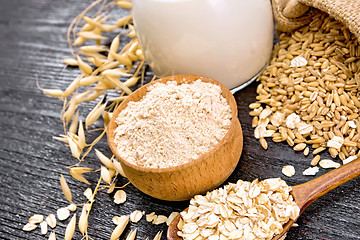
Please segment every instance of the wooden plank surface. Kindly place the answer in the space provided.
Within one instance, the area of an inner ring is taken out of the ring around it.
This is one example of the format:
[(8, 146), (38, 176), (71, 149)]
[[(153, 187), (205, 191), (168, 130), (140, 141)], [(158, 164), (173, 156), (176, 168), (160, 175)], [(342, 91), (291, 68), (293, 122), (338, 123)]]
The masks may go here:
[[(86, 199), (81, 193), (88, 187), (71, 178), (65, 166), (76, 163), (65, 146), (52, 139), (52, 136), (62, 134), (60, 115), (62, 104), (58, 99), (45, 96), (36, 88), (36, 76), (43, 87), (64, 89), (79, 72), (75, 69), (63, 70), (61, 59), (70, 56), (66, 40), (67, 27), (73, 18), (89, 5), (92, 1), (61, 0), (0, 0), (0, 7), (0, 136), (0, 239), (44, 239), (38, 229), (32, 232), (23, 232), (21, 229), (31, 215), (39, 213), (47, 215), (68, 204), (62, 194), (58, 180), (61, 172), (66, 178), (74, 195), (75, 202), (82, 202)], [(269, 148), (266, 152), (254, 138), (249, 115), (248, 104), (255, 100), (256, 83), (235, 94), (244, 135), (244, 150), (238, 166), (228, 181), (262, 179), (282, 176), (291, 186), (302, 183), (314, 178), (302, 176), (301, 172), (309, 166), (311, 156), (305, 157), (300, 153), (295, 153), (287, 144), (268, 142)], [(360, 240), (360, 180), (355, 179), (332, 191), (311, 205), (298, 220), (299, 227), (291, 229), (287, 239), (296, 240), (308, 239), (337, 240)], [(128, 200), (122, 205), (113, 204), (112, 196), (103, 191), (97, 195), (89, 220), (89, 235), (94, 239), (109, 239), (114, 226), (112, 219), (115, 215), (128, 214), (135, 210), (142, 210), (148, 213), (154, 211), (158, 214), (168, 215), (173, 211), (179, 211), (187, 206), (188, 202), (167, 202), (154, 199), (141, 193), (130, 184), (123, 189), (128, 193)], [(138, 228), (138, 239), (152, 238), (159, 230), (166, 231), (167, 227), (163, 224), (156, 226), (149, 223), (143, 218), (138, 224), (131, 223), (126, 229), (127, 234), (131, 229)], [(281, 168), (286, 164), (294, 165), (297, 171), (294, 177), (287, 178), (281, 174)], [(57, 226), (54, 230), (57, 234), (58, 239), (62, 239), (68, 219)], [(107, 155), (111, 154), (104, 137), (97, 147)], [(87, 162), (87, 166), (97, 168), (99, 164), (92, 153)], [(97, 181), (97, 174), (90, 174), (89, 179), (94, 187)], [(113, 16), (120, 17), (127, 13), (116, 9)], [(90, 103), (83, 107), (85, 112), (95, 104)], [(118, 179), (118, 186), (126, 183), (126, 179)], [(78, 231), (73, 239), (81, 239), (81, 235)], [(321, 170), (317, 175), (324, 174), (327, 170)], [(147, 78), (152, 77), (150, 72)]]

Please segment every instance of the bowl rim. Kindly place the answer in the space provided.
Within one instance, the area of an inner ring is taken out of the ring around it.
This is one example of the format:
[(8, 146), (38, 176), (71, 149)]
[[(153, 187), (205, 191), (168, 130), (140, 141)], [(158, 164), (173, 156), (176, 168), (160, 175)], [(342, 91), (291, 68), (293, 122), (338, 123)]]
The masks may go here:
[[(219, 82), (206, 76), (190, 74), (181, 74), (179, 75), (169, 76), (151, 82), (146, 84), (139, 88), (127, 97), (116, 109), (113, 113), (108, 127), (107, 136), (108, 144), (112, 152), (119, 161), (127, 166), (127, 167), (135, 169), (139, 171), (150, 173), (169, 173), (190, 167), (202, 161), (210, 155), (215, 152), (232, 137), (235, 127), (237, 121), (239, 121), (238, 116), (238, 112), (237, 105), (235, 99), (229, 89)], [(232, 117), (229, 129), (223, 138), (211, 149), (196, 159), (190, 161), (183, 164), (161, 168), (156, 168), (141, 166), (132, 163), (126, 160), (119, 156), (117, 148), (115, 141), (115, 136), (114, 132), (117, 127), (117, 125), (115, 121), (120, 112), (125, 109), (128, 103), (133, 100), (134, 96), (140, 91), (143, 91), (143, 89), (148, 87), (157, 83), (164, 83), (170, 81), (177, 81), (173, 78), (182, 78), (181, 84), (194, 82), (199, 79), (204, 82), (209, 82), (217, 85), (221, 87), (222, 91), (222, 95), (227, 99), (224, 95), (225, 93), (231, 96), (227, 102), (229, 103)]]

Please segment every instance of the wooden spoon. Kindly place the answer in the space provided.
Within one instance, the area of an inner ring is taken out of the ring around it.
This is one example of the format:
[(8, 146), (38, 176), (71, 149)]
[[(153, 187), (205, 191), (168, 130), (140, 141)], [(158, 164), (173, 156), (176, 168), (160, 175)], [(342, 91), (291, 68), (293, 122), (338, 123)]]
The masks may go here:
[[(323, 195), (344, 183), (360, 175), (360, 157), (351, 162), (342, 166), (306, 183), (298, 185), (292, 187), (291, 193), (295, 201), (300, 208), (300, 214), (313, 202)], [(178, 230), (177, 226), (180, 219), (180, 214), (170, 224), (167, 232), (167, 236), (168, 240), (179, 240), (184, 239), (177, 235)], [(288, 221), (283, 227), (283, 232), (275, 236), (274, 236), (273, 240), (284, 239), (287, 232), (293, 224), (297, 219)]]

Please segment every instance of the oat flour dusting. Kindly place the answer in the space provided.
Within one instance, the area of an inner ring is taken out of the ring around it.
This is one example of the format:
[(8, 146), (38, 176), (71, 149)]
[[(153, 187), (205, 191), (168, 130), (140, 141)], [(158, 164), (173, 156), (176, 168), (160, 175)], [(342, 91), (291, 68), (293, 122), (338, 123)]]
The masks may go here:
[(116, 120), (118, 126), (115, 132), (115, 141), (120, 156), (130, 162), (137, 165), (156, 168), (161, 168), (179, 165), (197, 158), (211, 149), (222, 139), (230, 128), (231, 118), (231, 109), (225, 98), (221, 94), (221, 88), (215, 84), (203, 82), (199, 79), (192, 83), (179, 85), (174, 80), (166, 83), (157, 83), (148, 87), (148, 91), (140, 101), (136, 102), (129, 102), (127, 106), (119, 115)]

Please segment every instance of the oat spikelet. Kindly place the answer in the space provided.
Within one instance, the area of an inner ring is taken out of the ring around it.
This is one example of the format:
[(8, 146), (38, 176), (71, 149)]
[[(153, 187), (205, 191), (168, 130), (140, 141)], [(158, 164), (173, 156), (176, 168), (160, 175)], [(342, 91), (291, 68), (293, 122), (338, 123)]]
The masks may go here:
[(78, 159), (79, 159), (81, 152), (80, 154), (80, 150), (78, 146), (74, 140), (72, 136), (73, 135), (68, 134), (68, 138), (70, 150), (71, 150), (72, 156)]
[(131, 68), (132, 66), (132, 62), (127, 55), (119, 54), (110, 53), (119, 63), (125, 65), (126, 67)]
[(78, 110), (75, 114), (73, 119), (69, 127), (69, 132), (74, 133), (72, 134), (76, 134), (77, 129), (78, 125), (79, 112)]
[(49, 96), (61, 98), (63, 95), (63, 91), (59, 89), (41, 89), (41, 90), (44, 94)]
[(83, 123), (81, 119), (79, 122), (78, 131), (78, 135), (79, 139), (78, 144), (80, 149), (81, 149), (85, 148), (86, 144), (85, 134), (83, 126)]
[(106, 104), (99, 104), (94, 107), (94, 108), (88, 115), (86, 118), (85, 123), (86, 128), (87, 128), (93, 124), (101, 115), (102, 113), (105, 109)]
[(79, 47), (79, 51), (80, 50), (84, 52), (103, 52), (108, 50), (109, 49), (105, 46), (101, 45), (89, 45), (87, 46), (83, 46)]
[(75, 59), (71, 58), (65, 58), (67, 59), (63, 59), (63, 61), (66, 65), (73, 66), (78, 66), (78, 63)]
[(116, 25), (120, 27), (127, 25), (131, 20), (132, 22), (132, 16), (130, 15), (128, 16), (126, 16), (121, 18), (116, 21)]
[(87, 76), (89, 77), (82, 78), (79, 83), (80, 86), (87, 86), (97, 82), (101, 80), (103, 78), (99, 76)]
[(137, 227), (135, 230), (131, 230), (127, 237), (126, 236), (126, 240), (134, 240), (136, 236), (137, 232)]
[(78, 62), (79, 66), (80, 69), (82, 73), (86, 76), (90, 75), (92, 73), (92, 69), (91, 66), (86, 63), (78, 56), (76, 58)]
[(68, 124), (72, 118), (74, 114), (76, 109), (77, 109), (76, 98), (77, 97), (73, 97), (69, 102), (68, 108), (67, 109), (63, 114), (62, 119), (66, 122), (64, 123)]
[(153, 240), (160, 240), (163, 232), (161, 231), (159, 231), (155, 236)]
[(120, 219), (119, 224), (116, 226), (111, 235), (111, 240), (116, 240), (120, 237), (123, 232), (129, 221), (129, 216), (122, 216), (122, 219)]
[(101, 177), (103, 178), (104, 182), (108, 183), (109, 185), (111, 182), (111, 175), (109, 171), (106, 167), (102, 166), (101, 167)]
[(87, 232), (88, 222), (88, 215), (85, 207), (83, 207), (79, 220), (79, 222), (78, 226), (80, 231), (83, 235)]
[(115, 168), (112, 161), (102, 153), (99, 150), (95, 149), (96, 156), (98, 157), (98, 158), (102, 163), (106, 167), (110, 169), (115, 169)]
[(134, 85), (138, 82), (139, 78), (140, 77), (132, 77), (128, 79), (124, 82), (125, 87), (126, 86), (129, 87)]
[(61, 187), (64, 195), (66, 199), (70, 202), (72, 202), (72, 195), (69, 187), (63, 175), (61, 173), (60, 181)]
[(115, 159), (113, 160), (113, 164), (117, 172), (122, 176), (126, 178), (126, 176), (122, 167), (120, 163), (120, 162)]
[(76, 225), (76, 213), (75, 213), (68, 224), (65, 231), (65, 235), (64, 239), (67, 240), (71, 240), (75, 231)]
[(114, 181), (113, 184), (112, 182), (107, 191), (108, 195), (109, 194), (113, 192), (115, 190), (116, 184)]
[(131, 9), (132, 7), (132, 3), (128, 1), (117, 1), (116, 4), (120, 7), (124, 9)]
[(124, 91), (126, 93), (130, 95), (132, 92), (126, 85), (119, 80), (113, 77), (108, 75), (104, 75), (107, 80), (109, 80), (109, 81), (120, 89)]
[(72, 82), (65, 90), (62, 97), (66, 98), (67, 97), (71, 95), (75, 90), (78, 86), (79, 82), (82, 77), (82, 75), (80, 75), (76, 77)]
[(93, 170), (94, 169), (83, 167), (73, 167), (71, 168), (70, 169), (70, 173), (72, 177), (76, 179), (89, 185), (90, 185), (89, 181), (82, 176), (83, 172), (84, 173), (92, 172)]
[(49, 236), (48, 240), (56, 240), (56, 237), (55, 232), (51, 232)]
[(131, 74), (127, 73), (124, 69), (120, 68), (115, 68), (117, 69), (110, 69), (104, 70), (101, 74), (105, 76), (105, 75), (118, 78), (124, 76), (132, 76)]
[(107, 60), (110, 61), (112, 61), (114, 59), (111, 53), (116, 53), (119, 46), (119, 35), (117, 35), (113, 40), (110, 46), (109, 52)]

